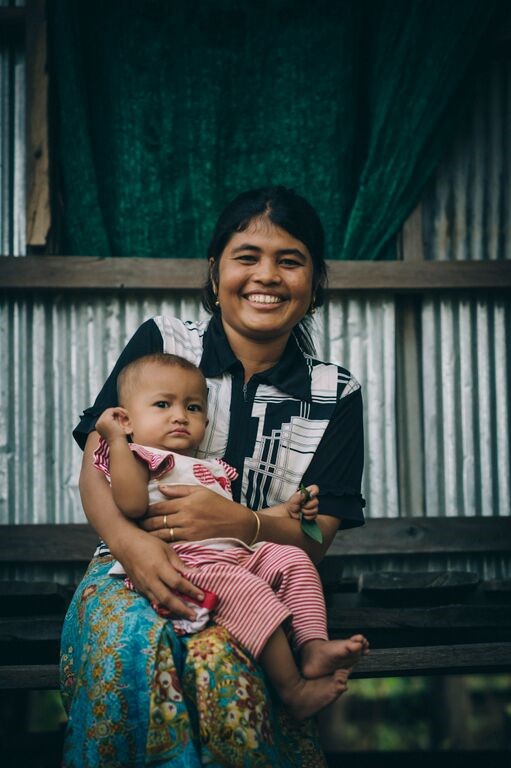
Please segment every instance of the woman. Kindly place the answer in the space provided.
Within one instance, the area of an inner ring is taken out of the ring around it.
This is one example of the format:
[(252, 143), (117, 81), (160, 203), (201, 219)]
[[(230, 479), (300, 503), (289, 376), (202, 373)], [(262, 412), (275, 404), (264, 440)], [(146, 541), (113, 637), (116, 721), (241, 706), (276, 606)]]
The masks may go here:
[[(361, 484), (363, 449), (360, 387), (345, 369), (313, 359), (307, 320), (322, 300), (326, 276), (321, 223), (311, 205), (283, 186), (246, 192), (234, 200), (220, 216), (208, 251), (210, 271), (203, 302), (212, 315), (210, 322), (190, 323), (160, 316), (143, 324), (128, 344), (92, 408), (86, 410), (74, 434), (85, 450), (80, 486), (85, 513), (103, 541), (73, 601), (65, 623), (62, 644), (63, 695), (70, 712), (65, 752), (65, 766), (141, 765), (152, 762), (172, 766), (323, 766), (312, 726), (293, 723), (273, 699), (252, 659), (221, 629), (214, 626), (186, 640), (177, 640), (168, 623), (156, 615), (149, 604), (157, 602), (178, 615), (194, 618), (178, 593), (198, 597), (199, 590), (178, 574), (182, 564), (168, 543), (218, 537), (266, 540), (300, 546), (317, 562), (324, 555), (338, 528), (363, 524)], [(99, 442), (94, 422), (105, 409), (117, 404), (116, 383), (117, 373), (133, 358), (158, 350), (178, 354), (199, 365), (208, 380), (208, 428), (198, 456), (221, 457), (238, 470), (239, 478), (233, 485), (234, 503), (201, 487), (183, 486), (161, 488), (168, 500), (152, 506), (140, 528), (125, 518), (115, 506), (105, 478), (93, 469), (92, 455)], [(321, 545), (304, 535), (297, 520), (260, 514), (260, 526), (252, 511), (276, 505), (289, 497), (301, 482), (320, 485), (318, 522), (324, 537)], [(140, 595), (129, 593), (107, 574), (112, 556), (121, 561)]]

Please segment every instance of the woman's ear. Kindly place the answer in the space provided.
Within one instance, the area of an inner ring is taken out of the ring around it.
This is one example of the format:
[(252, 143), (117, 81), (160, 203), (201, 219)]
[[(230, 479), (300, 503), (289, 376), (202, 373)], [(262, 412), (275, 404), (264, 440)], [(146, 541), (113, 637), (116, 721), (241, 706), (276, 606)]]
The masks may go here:
[(215, 263), (216, 265), (215, 259), (211, 257), (209, 260), (209, 275), (213, 291), (216, 297), (218, 293), (218, 287), (217, 282), (215, 278)]

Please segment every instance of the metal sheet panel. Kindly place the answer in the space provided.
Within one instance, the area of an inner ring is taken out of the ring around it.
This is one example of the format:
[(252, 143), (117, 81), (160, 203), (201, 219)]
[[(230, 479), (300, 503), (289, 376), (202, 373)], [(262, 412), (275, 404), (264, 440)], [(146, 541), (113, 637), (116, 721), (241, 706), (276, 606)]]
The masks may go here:
[(393, 297), (388, 296), (347, 299), (333, 296), (329, 299), (318, 319), (318, 346), (320, 357), (340, 363), (350, 370), (363, 387), (365, 430), (365, 460), (363, 490), (367, 503), (366, 514), (370, 517), (395, 517), (399, 515), (398, 496), (396, 416), (395, 409), (395, 309)]
[(424, 198), (422, 205), (425, 248), (425, 258), (433, 260), (494, 260), (511, 258), (511, 196), (509, 183), (511, 175), (511, 144), (509, 140), (511, 119), (511, 61), (502, 59), (493, 63), (474, 80), (474, 99), (473, 106), (453, 145), (442, 162)]
[(24, 255), (26, 251), (26, 227), (25, 198), (26, 194), (25, 169), (25, 64), (23, 48), (23, 37), (6, 39), (0, 43), (0, 251), (2, 255)]
[(472, 298), (425, 299), (422, 315), (422, 351), (425, 457), (424, 469), (427, 511), (431, 514), (451, 516), (460, 515), (510, 515), (510, 484), (511, 466), (509, 393), (511, 389), (511, 362), (509, 344), (511, 325), (511, 307), (504, 299), (488, 299), (482, 302)]

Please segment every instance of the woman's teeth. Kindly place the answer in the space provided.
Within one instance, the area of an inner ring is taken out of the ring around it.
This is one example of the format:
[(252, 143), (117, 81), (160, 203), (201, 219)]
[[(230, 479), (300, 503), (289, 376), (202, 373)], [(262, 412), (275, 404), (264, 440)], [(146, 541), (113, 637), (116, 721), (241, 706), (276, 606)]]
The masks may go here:
[(279, 303), (284, 300), (281, 297), (269, 295), (261, 294), (251, 294), (247, 296), (248, 300), (256, 303), (275, 304)]

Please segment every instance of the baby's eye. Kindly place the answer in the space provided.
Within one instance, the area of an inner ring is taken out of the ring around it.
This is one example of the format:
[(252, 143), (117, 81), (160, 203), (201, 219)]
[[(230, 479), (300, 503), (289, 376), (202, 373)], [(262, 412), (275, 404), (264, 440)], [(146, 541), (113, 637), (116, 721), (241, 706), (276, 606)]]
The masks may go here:
[(192, 403), (188, 405), (188, 410), (194, 412), (202, 412), (203, 410), (203, 406), (197, 403)]
[(158, 408), (167, 408), (169, 407), (169, 403), (166, 401), (158, 401), (153, 405)]

